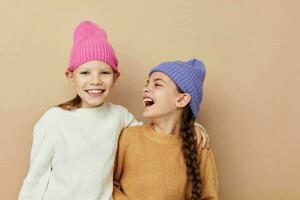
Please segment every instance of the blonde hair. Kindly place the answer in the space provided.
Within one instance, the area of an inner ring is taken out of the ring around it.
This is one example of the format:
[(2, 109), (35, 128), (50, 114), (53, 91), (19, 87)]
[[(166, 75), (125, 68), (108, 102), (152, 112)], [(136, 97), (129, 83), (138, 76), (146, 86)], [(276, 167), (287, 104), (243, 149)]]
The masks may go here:
[(61, 108), (63, 108), (61, 109), (67, 110), (69, 111), (74, 109), (79, 108), (81, 107), (82, 101), (79, 95), (76, 95), (76, 97), (66, 102), (62, 103), (56, 106)]

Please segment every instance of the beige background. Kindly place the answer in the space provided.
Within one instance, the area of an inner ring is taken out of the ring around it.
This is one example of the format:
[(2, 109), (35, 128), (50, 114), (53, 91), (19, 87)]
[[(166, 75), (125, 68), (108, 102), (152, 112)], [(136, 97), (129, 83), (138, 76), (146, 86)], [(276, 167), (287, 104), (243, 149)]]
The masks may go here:
[(27, 172), (32, 138), (31, 131), (34, 124), (49, 107), (71, 98), (74, 94), (64, 76), (72, 40), (71, 36), (74, 27), (81, 21), (85, 19), (93, 20), (105, 28), (120, 60), (121, 77), (117, 83), (110, 100), (126, 107), (141, 120), (141, 89), (145, 82), (147, 73), (151, 67), (163, 61), (196, 57), (202, 59), (207, 65), (207, 78), (205, 84), (205, 95), (199, 122), (204, 125), (210, 134), (211, 144), (215, 154), (220, 180), (220, 195), (222, 200), (296, 200), (300, 199), (300, 167), (299, 150), (300, 94), (299, 41), (300, 29), (298, 19), (300, 18), (298, 1), (261, 0), (245, 1), (156, 0), (148, 1), (135, 0), (131, 1), (81, 1), (75, 0), (53, 1), (18, 1), (0, 0), (0, 23), (1, 27), (0, 48), (1, 69), (0, 106), (1, 141), (0, 146), (0, 200), (16, 200), (23, 179)]

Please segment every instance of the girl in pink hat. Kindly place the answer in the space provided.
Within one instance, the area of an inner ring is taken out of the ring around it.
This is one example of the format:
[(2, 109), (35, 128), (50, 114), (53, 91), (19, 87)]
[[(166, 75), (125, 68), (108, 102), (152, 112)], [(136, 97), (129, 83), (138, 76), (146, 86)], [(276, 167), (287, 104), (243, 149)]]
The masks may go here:
[[(93, 22), (84, 21), (77, 26), (74, 32), (74, 36), (73, 47), (71, 51), (70, 60), (66, 73), (67, 78), (76, 90), (77, 96), (71, 100), (49, 109), (44, 114), (34, 127), (33, 132), (33, 140), (31, 154), (30, 167), (19, 194), (19, 200), (39, 200), (43, 199), (52, 200), (107, 200), (111, 199), (113, 187), (113, 169), (119, 134), (125, 127), (141, 125), (127, 109), (119, 105), (104, 102), (106, 98), (110, 93), (115, 83), (119, 76), (118, 61), (114, 51), (111, 45), (108, 41), (105, 31)], [(198, 133), (198, 138), (204, 137), (203, 144), (205, 147), (208, 136), (203, 129), (195, 127), (195, 129)]]

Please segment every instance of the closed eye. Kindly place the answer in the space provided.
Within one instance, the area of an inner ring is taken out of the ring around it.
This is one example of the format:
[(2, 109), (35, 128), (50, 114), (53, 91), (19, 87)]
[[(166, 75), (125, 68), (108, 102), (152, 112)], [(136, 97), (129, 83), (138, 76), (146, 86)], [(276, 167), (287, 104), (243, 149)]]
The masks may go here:
[(157, 87), (161, 87), (165, 84), (160, 80), (158, 80), (154, 82), (154, 86)]
[(88, 75), (90, 73), (87, 71), (81, 71), (80, 74), (84, 75)]
[(108, 75), (112, 73), (109, 71), (104, 71), (102, 72), (101, 73), (101, 74), (106, 75)]

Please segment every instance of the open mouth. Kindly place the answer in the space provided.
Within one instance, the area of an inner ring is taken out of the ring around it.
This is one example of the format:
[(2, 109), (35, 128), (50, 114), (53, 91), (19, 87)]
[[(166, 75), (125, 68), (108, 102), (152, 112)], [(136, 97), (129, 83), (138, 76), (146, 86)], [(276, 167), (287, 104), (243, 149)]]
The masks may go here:
[(155, 104), (155, 100), (149, 97), (145, 97), (143, 98), (144, 104), (144, 106), (147, 107), (151, 106)]
[(84, 91), (86, 92), (91, 96), (98, 96), (102, 95), (105, 91), (105, 89), (89, 89)]

